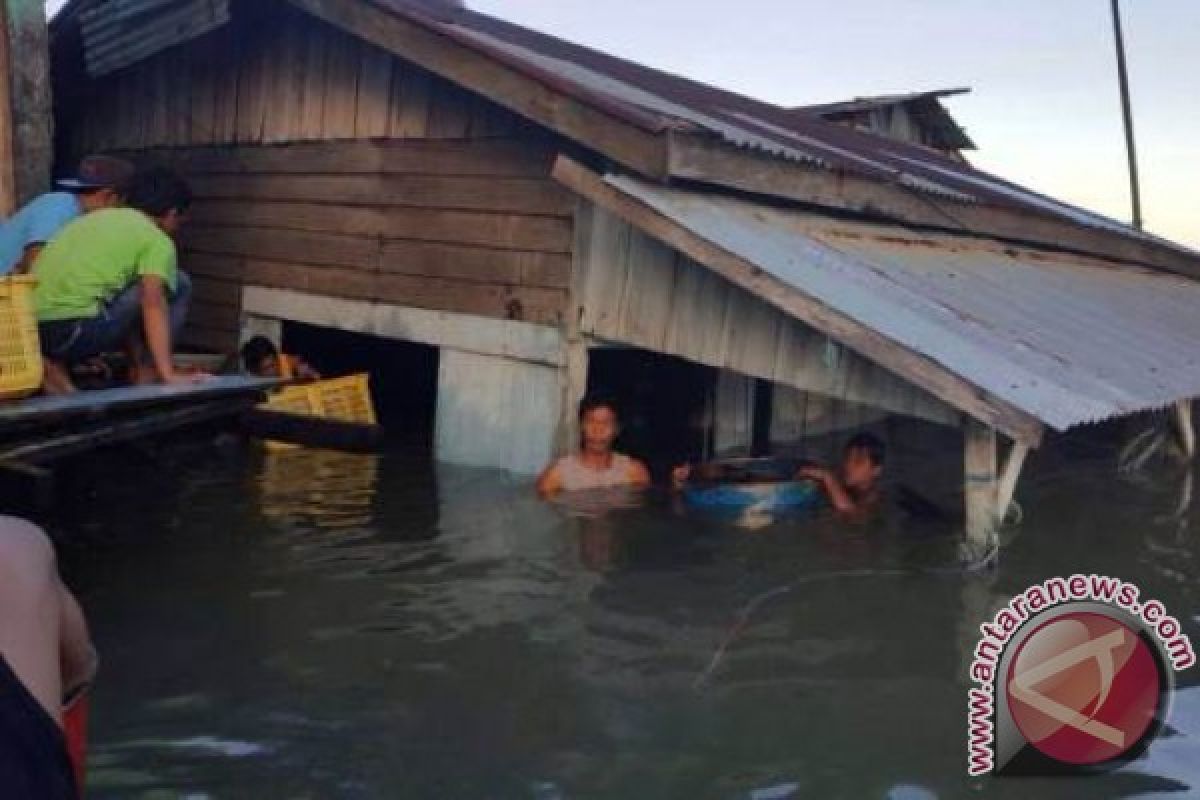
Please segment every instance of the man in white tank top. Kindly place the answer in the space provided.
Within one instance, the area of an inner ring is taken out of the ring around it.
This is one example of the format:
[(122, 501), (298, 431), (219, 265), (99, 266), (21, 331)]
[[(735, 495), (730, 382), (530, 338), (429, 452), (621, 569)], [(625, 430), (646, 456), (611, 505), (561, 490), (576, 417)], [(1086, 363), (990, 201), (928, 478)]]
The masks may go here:
[(581, 434), (581, 446), (578, 451), (553, 462), (543, 471), (536, 484), (538, 492), (545, 498), (560, 492), (621, 487), (645, 487), (651, 483), (649, 471), (643, 463), (636, 459), (613, 451), (613, 444), (619, 433), (619, 419), (613, 403), (604, 399), (586, 398), (580, 405), (579, 415)]

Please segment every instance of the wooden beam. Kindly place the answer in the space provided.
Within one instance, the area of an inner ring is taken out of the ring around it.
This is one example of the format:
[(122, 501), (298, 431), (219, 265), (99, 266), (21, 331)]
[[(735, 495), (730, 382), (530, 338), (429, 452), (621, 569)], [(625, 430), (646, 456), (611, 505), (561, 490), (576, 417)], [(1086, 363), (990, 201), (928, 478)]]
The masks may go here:
[(1194, 459), (1196, 452), (1196, 437), (1193, 423), (1192, 404), (1191, 398), (1177, 402), (1174, 406), (1172, 412), (1172, 418), (1184, 457), (1189, 461)]
[(670, 139), (668, 169), (671, 177), (829, 208), (880, 217), (908, 224), (995, 238), (1019, 244), (1072, 252), (1107, 259), (1138, 264), (1200, 278), (1200, 258), (1192, 257), (1170, 247), (1099, 228), (1088, 227), (1063, 218), (980, 203), (958, 202), (900, 186), (740, 149), (710, 138), (672, 132)]
[(947, 403), (1033, 447), (1040, 442), (1043, 426), (1037, 419), (972, 384), (934, 361), (861, 324), (848, 316), (768, 274), (756, 265), (717, 246), (643, 203), (609, 186), (600, 176), (566, 157), (560, 157), (554, 171), (555, 178), (574, 191), (759, 297)]
[(497, 60), (395, 13), (369, 3), (340, 0), (288, 0), (296, 7), (332, 25), (418, 65), (548, 128), (585, 145), (644, 175), (661, 178), (666, 176), (667, 148), (665, 135), (639, 128), (576, 99)]
[(271, 321), (284, 320), (424, 344), (555, 367), (564, 366), (560, 334), (555, 328), (524, 322), (496, 319), (368, 301), (352, 300), (257, 286), (248, 286), (244, 289), (243, 305), (247, 318), (247, 334), (264, 333), (274, 341), (279, 342), (279, 330), (268, 327)]
[(964, 428), (964, 492), (966, 517), (965, 522), (966, 542), (971, 551), (977, 555), (983, 554), (991, 544), (997, 527), (996, 431), (992, 427), (973, 419), (968, 419)]
[(261, 397), (253, 394), (242, 394), (204, 402), (159, 410), (146, 411), (130, 417), (101, 423), (50, 435), (43, 434), (33, 441), (6, 444), (0, 452), (0, 463), (11, 462), (37, 465), (120, 442), (141, 438), (231, 415), (238, 414), (261, 401)]
[(244, 413), (240, 419), (240, 426), (246, 432), (259, 438), (290, 443), (315, 448), (364, 453), (378, 452), (382, 445), (384, 430), (378, 425), (345, 422), (340, 420), (278, 412), (255, 408)]
[(996, 499), (995, 514), (998, 522), (1002, 522), (1006, 519), (1010, 505), (1012, 504), (1022, 467), (1029, 452), (1029, 448), (1021, 442), (1014, 442), (1011, 447), (1004, 461), (996, 491)]

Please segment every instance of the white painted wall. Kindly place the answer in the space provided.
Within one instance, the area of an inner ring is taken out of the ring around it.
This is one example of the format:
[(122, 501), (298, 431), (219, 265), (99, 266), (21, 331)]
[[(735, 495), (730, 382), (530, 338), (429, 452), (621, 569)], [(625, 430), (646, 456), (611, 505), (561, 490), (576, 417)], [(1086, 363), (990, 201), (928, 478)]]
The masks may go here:
[(559, 369), (493, 356), (487, 356), (443, 348), (440, 357), (435, 442), (435, 457), (440, 461), (459, 465), (503, 468), (519, 474), (537, 474), (555, 453), (557, 430), (562, 410), (563, 395)]
[(746, 453), (750, 450), (753, 440), (753, 423), (755, 399), (755, 379), (727, 370), (721, 370), (717, 376), (714, 427), (714, 448), (717, 456)]

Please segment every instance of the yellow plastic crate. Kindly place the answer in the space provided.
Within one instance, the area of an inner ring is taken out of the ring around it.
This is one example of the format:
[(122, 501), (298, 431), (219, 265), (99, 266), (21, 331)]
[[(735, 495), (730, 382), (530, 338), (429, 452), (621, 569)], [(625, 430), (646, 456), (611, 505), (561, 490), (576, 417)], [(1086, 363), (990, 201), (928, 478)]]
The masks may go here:
[(0, 401), (20, 399), (36, 392), (41, 385), (43, 377), (43, 366), (38, 337), (33, 295), (36, 279), (30, 276), (13, 276), (0, 279)]
[[(289, 386), (271, 395), (261, 406), (269, 411), (308, 416), (314, 416), (354, 423), (374, 425), (377, 419), (369, 388), (369, 374), (362, 373), (339, 378), (323, 380), (305, 384)], [(286, 443), (272, 441), (267, 443), (274, 449), (286, 449), (293, 446)]]

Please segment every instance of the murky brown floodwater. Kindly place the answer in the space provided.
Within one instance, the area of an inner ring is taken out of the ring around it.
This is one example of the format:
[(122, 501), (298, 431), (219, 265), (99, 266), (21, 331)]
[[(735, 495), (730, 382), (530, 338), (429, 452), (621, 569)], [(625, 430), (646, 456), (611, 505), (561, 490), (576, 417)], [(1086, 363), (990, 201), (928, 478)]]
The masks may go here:
[[(1179, 479), (1164, 468), (1152, 482), (1117, 479), (1108, 450), (1077, 446), (1068, 461), (1046, 452), (1034, 459), (1021, 496), (1028, 515), (993, 576), (963, 576), (952, 571), (953, 542), (913, 526), (849, 529), (827, 520), (788, 521), (754, 531), (674, 509), (666, 496), (650, 496), (641, 506), (591, 518), (532, 499), (528, 486), (496, 472), (432, 467), (414, 456), (365, 457), (301, 451), (270, 455), (180, 444), (151, 455), (115, 451), (76, 466), (68, 487), (80, 499), (48, 522), (62, 541), (64, 568), (90, 614), (104, 665), (93, 708), (92, 796), (100, 798), (726, 798), (1179, 797), (1200, 794), (1200, 692), (1195, 674), (1175, 699), (1170, 735), (1123, 772), (1088, 781), (970, 781), (965, 776), (965, 670), (977, 623), (1008, 596), (1052, 574), (1091, 570), (1135, 580), (1196, 631), (1200, 604), (1200, 511), (1182, 523), (1169, 520)], [(952, 457), (941, 464), (917, 453), (895, 469), (916, 486), (958, 474)], [(711, 670), (715, 652), (742, 610), (750, 607), (750, 622)]]

